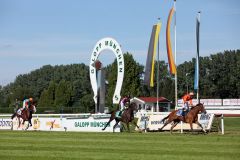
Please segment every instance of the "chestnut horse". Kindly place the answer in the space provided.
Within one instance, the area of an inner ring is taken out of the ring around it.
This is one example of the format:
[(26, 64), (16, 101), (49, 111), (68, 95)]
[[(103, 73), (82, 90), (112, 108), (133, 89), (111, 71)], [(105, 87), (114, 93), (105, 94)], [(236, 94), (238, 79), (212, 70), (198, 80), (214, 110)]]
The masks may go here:
[(111, 113), (111, 116), (109, 120), (105, 126), (102, 130), (105, 130), (108, 125), (109, 125), (111, 121), (115, 119), (116, 122), (114, 126), (113, 127), (113, 133), (115, 129), (119, 122), (122, 122), (126, 124), (127, 126), (128, 132), (130, 132), (129, 125), (130, 121), (131, 122), (136, 126), (139, 128), (139, 127), (134, 120), (134, 111), (137, 111), (137, 107), (136, 103), (132, 102), (133, 103), (130, 103), (128, 108), (126, 109), (125, 110), (122, 114), (121, 118), (116, 117), (116, 113), (118, 112), (118, 109), (115, 110), (109, 113), (110, 115)]
[(30, 106), (29, 108), (25, 108), (25, 109), (21, 111), (21, 115), (17, 114), (17, 112), (12, 115), (11, 117), (13, 120), (16, 116), (18, 119), (19, 125), (18, 123), (18, 128), (20, 128), (21, 123), (20, 118), (23, 120), (22, 125), (24, 125), (25, 121), (28, 121), (29, 122), (27, 127), (26, 130), (28, 129), (30, 123), (30, 126), (32, 126), (31, 120), (32, 118), (32, 113), (35, 113), (36, 111), (36, 109), (34, 105), (30, 105)]
[(206, 133), (205, 129), (202, 126), (198, 121), (198, 115), (199, 113), (203, 113), (206, 114), (206, 111), (202, 103), (200, 103), (193, 107), (192, 107), (190, 111), (184, 117), (182, 116), (178, 116), (177, 114), (178, 110), (175, 110), (170, 113), (167, 117), (163, 118), (161, 122), (164, 122), (167, 118), (167, 120), (164, 124), (159, 130), (160, 131), (168, 124), (172, 122), (173, 122), (172, 126), (171, 127), (171, 134), (173, 129), (180, 121), (182, 121), (190, 124), (191, 132), (193, 132), (193, 129), (192, 124), (195, 123), (202, 128), (202, 130)]

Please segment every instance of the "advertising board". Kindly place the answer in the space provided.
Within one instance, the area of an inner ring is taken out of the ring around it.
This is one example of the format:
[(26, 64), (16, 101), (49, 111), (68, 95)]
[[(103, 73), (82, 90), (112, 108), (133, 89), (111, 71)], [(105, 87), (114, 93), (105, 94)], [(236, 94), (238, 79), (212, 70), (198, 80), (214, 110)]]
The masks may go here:
[[(81, 118), (67, 117), (63, 118), (59, 117), (33, 117), (32, 120), (32, 126), (29, 126), (28, 130), (49, 131), (72, 131), (93, 132), (113, 132), (113, 127), (115, 124), (115, 120), (114, 120), (109, 124), (105, 130), (106, 131), (102, 131), (102, 129), (106, 124), (108, 122), (109, 118), (105, 116), (105, 117), (90, 116), (87, 118)], [(2, 128), (0, 125), (0, 129), (11, 129), (11, 125), (13, 130), (25, 130), (28, 126), (28, 122), (25, 122), (23, 126), (22, 124), (22, 120), (20, 120), (20, 128), (19, 126), (19, 122), (17, 118), (14, 118), (13, 121), (10, 119), (5, 119), (0, 122), (1, 125), (2, 123)], [(118, 125), (115, 130), (115, 132), (120, 132), (120, 125)]]
[(0, 129), (5, 129), (3, 130), (7, 129), (11, 129), (12, 123), (12, 119), (8, 118), (0, 118)]
[[(150, 131), (156, 131), (160, 129), (163, 125), (162, 119), (168, 115), (150, 115), (148, 116), (147, 116), (139, 118), (138, 124), (140, 127), (140, 129), (144, 130), (146, 125), (146, 129)], [(214, 116), (214, 114), (199, 114), (198, 116), (198, 120), (201, 125), (207, 130), (210, 130), (211, 128)], [(187, 123), (182, 123), (182, 127), (180, 122), (173, 130), (181, 130), (181, 126), (183, 129), (184, 130), (190, 130), (190, 125)], [(193, 126), (193, 130), (201, 130), (201, 129), (198, 125), (194, 123)], [(171, 124), (169, 124), (162, 129), (164, 130), (170, 130), (171, 126)]]

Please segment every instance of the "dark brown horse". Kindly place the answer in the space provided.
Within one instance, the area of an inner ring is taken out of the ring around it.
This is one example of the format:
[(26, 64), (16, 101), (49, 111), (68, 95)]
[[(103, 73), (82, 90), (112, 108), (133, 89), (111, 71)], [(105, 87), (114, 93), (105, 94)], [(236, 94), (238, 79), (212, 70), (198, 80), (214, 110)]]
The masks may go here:
[(199, 113), (203, 113), (206, 114), (206, 111), (203, 105), (203, 104), (200, 103), (198, 104), (194, 107), (192, 107), (190, 111), (184, 116), (186, 117), (180, 116), (177, 115), (178, 110), (175, 110), (170, 113), (167, 117), (163, 118), (162, 122), (164, 122), (167, 118), (167, 120), (164, 124), (159, 130), (161, 131), (165, 126), (172, 122), (173, 122), (172, 127), (171, 125), (171, 130), (170, 130), (172, 134), (172, 132), (173, 128), (181, 121), (186, 122), (184, 123), (189, 123), (190, 125), (191, 130), (193, 133), (193, 129), (192, 124), (195, 123), (201, 127), (204, 132), (206, 132), (204, 128), (202, 126), (198, 121), (198, 115)]
[(19, 121), (18, 128), (20, 128), (21, 122), (20, 120), (22, 119), (23, 121), (22, 120), (22, 125), (24, 125), (25, 121), (28, 121), (29, 122), (27, 128), (26, 126), (26, 130), (28, 129), (29, 125), (32, 126), (31, 120), (32, 118), (32, 114), (36, 112), (36, 109), (34, 105), (30, 105), (30, 106), (29, 108), (25, 108), (25, 109), (21, 111), (21, 115), (17, 114), (19, 113), (14, 113), (11, 118), (14, 119), (16, 116), (18, 119), (18, 123)]
[(119, 122), (122, 122), (126, 124), (127, 126), (128, 131), (130, 132), (129, 125), (130, 121), (131, 122), (136, 126), (139, 128), (139, 127), (134, 120), (134, 111), (137, 111), (137, 107), (136, 103), (132, 103), (134, 102), (130, 103), (128, 108), (123, 112), (121, 118), (116, 117), (116, 112), (117, 114), (118, 110), (115, 110), (109, 113), (110, 115), (111, 113), (111, 116), (109, 120), (105, 126), (102, 130), (105, 130), (108, 125), (109, 125), (111, 121), (115, 119), (116, 123), (113, 127), (113, 133), (115, 129)]

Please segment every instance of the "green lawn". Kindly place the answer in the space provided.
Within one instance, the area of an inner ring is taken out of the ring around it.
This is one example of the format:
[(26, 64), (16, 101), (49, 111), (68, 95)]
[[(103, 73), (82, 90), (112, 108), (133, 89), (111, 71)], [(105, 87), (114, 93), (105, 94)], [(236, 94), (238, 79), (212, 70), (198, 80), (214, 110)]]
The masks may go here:
[(12, 160), (16, 160), (20, 159), (25, 160), (50, 160), (73, 159), (88, 159), (111, 160), (124, 159), (128, 160), (132, 159), (143, 160), (152, 160), (157, 159), (162, 160), (166, 159), (171, 160), (179, 160), (183, 159), (187, 160), (191, 159), (198, 160), (212, 159), (221, 160), (236, 160), (240, 158), (240, 118), (225, 118), (225, 135), (221, 135), (220, 133), (211, 133), (206, 135), (194, 133), (196, 134), (184, 133), (186, 134), (175, 133), (171, 136), (168, 132), (160, 133), (156, 132), (152, 133), (94, 133), (72, 132), (50, 132), (28, 131), (0, 131), (0, 159)]

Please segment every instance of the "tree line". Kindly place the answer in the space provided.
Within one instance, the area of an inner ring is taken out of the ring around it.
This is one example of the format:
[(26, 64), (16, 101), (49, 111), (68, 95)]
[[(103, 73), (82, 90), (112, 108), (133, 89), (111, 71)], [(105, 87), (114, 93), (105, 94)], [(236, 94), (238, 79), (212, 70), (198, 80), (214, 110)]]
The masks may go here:
[[(93, 99), (93, 94), (90, 82), (89, 73), (89, 67), (84, 64), (71, 64), (69, 65), (58, 65), (56, 66), (46, 65), (27, 74), (19, 75), (16, 77), (15, 81), (5, 86), (0, 86), (0, 112), (11, 112), (16, 102), (16, 99), (21, 100), (28, 97), (33, 97), (37, 104), (38, 112), (51, 111), (56, 113), (63, 112), (78, 112), (83, 113), (90, 112), (94, 112), (95, 105)], [(209, 57), (200, 57), (200, 81), (199, 86), (200, 98), (239, 98), (240, 92), (240, 50), (230, 50), (208, 56)], [(125, 74), (121, 94), (122, 96), (130, 94), (132, 97), (147, 96), (156, 96), (157, 87), (156, 84), (157, 78), (155, 73), (155, 85), (153, 88), (149, 88), (146, 84), (143, 84), (144, 70), (144, 66), (135, 61), (131, 53), (124, 53), (125, 67)], [(191, 61), (185, 62), (177, 66), (178, 78), (178, 97), (180, 97), (188, 91), (193, 91), (194, 75), (195, 59), (194, 57)], [(174, 76), (169, 73), (168, 64), (164, 61), (159, 61), (159, 95), (165, 97), (174, 102), (175, 89), (174, 88)], [(106, 79), (108, 82), (106, 94), (106, 106), (110, 108), (110, 110), (118, 106), (112, 104), (112, 97), (115, 89), (117, 78), (117, 59), (113, 63), (105, 67), (106, 73)], [(157, 69), (157, 65), (155, 65), (155, 70)]]

